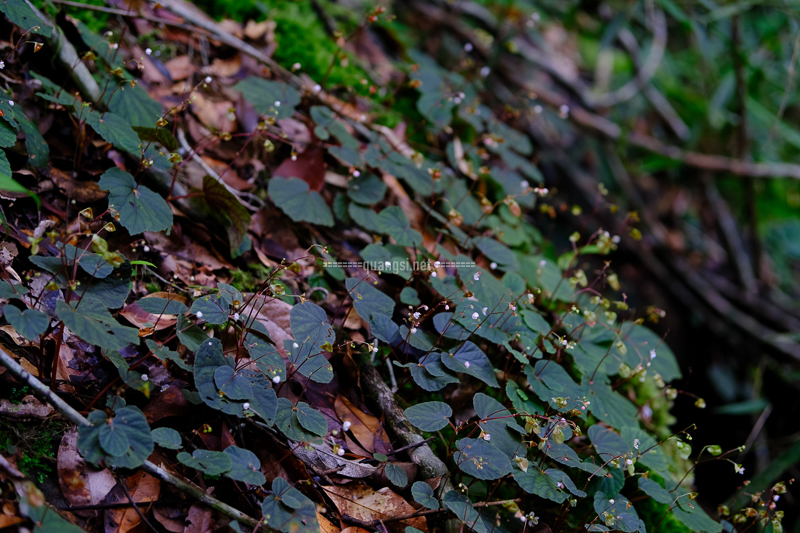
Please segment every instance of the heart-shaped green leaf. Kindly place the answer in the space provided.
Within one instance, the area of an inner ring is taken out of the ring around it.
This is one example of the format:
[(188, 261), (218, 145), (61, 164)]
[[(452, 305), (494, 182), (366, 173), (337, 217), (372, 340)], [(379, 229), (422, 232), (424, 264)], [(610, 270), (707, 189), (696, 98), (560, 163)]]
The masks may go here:
[(116, 167), (112, 167), (104, 173), (99, 182), (100, 189), (109, 190), (109, 206), (114, 208), (119, 212), (121, 224), (128, 230), (131, 235), (135, 235), (148, 231), (155, 232), (165, 230), (172, 226), (173, 216), (168, 204), (161, 196), (142, 185), (137, 185), (132, 175)]
[(440, 430), (449, 424), (449, 420), (453, 413), (451, 407), (446, 403), (435, 401), (430, 402), (425, 402), (414, 405), (405, 410), (405, 414), (411, 424), (420, 430), (431, 432)]
[(34, 309), (27, 309), (21, 312), (13, 305), (8, 304), (3, 308), (4, 316), (17, 332), (27, 339), (33, 341), (37, 340), (39, 336), (46, 331), (49, 324), (49, 319), (46, 314)]
[(309, 190), (308, 183), (298, 178), (292, 177), (288, 178), (274, 177), (269, 182), (268, 188), (270, 199), (294, 221), (303, 221), (325, 226), (334, 226), (333, 214), (323, 198), (318, 192)]

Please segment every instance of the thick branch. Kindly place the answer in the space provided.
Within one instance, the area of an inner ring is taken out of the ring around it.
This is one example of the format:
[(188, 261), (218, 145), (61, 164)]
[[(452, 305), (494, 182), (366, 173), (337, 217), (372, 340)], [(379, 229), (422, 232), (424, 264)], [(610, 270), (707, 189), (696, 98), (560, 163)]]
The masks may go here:
[(51, 29), (50, 35), (45, 38), (48, 44), (54, 52), (54, 58), (61, 67), (68, 71), (82, 94), (93, 102), (97, 102), (101, 96), (101, 90), (86, 66), (80, 59), (74, 47), (64, 36), (56, 25), (46, 16), (37, 9), (29, 0), (25, 0), (27, 4), (33, 11), (43, 24)]

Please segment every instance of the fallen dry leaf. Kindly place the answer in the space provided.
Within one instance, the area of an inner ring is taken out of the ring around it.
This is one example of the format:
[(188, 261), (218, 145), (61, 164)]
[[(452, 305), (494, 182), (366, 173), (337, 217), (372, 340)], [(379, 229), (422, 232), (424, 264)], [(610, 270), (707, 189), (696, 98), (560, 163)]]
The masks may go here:
[[(124, 480), (133, 501), (138, 502), (151, 502), (157, 500), (160, 494), (161, 486), (160, 480), (141, 471)], [(105, 519), (106, 523), (106, 533), (127, 533), (137, 526), (143, 521), (134, 508), (128, 507), (129, 508), (111, 509), (107, 510)], [(127, 495), (125, 495), (122, 501), (127, 500)], [(140, 509), (145, 506), (140, 504)]]
[(350, 430), (362, 448), (371, 454), (378, 453), (386, 454), (392, 450), (388, 436), (377, 418), (364, 412), (342, 396), (337, 396), (334, 406), (336, 412), (342, 422), (351, 422)]
[(179, 81), (187, 79), (190, 76), (197, 70), (197, 67), (192, 64), (190, 59), (187, 55), (175, 57), (164, 63), (165, 68), (168, 70), (172, 81)]
[(187, 521), (190, 523), (184, 528), (184, 533), (212, 533), (215, 528), (215, 522), (210, 509), (204, 506), (195, 503), (189, 510)]
[(119, 313), (132, 324), (140, 329), (139, 337), (151, 335), (153, 332), (162, 330), (174, 326), (177, 321), (175, 317), (168, 315), (162, 315), (160, 316), (146, 312), (135, 302), (125, 306)]
[[(95, 505), (100, 503), (116, 484), (116, 480), (108, 469), (98, 469), (87, 463), (77, 450), (77, 428), (73, 427), (62, 437), (57, 454), (57, 465), (59, 484), (65, 499), (73, 506), (84, 505)], [(93, 515), (94, 511), (87, 511), (88, 515)]]
[[(350, 484), (339, 486), (328, 486), (322, 487), (334, 503), (341, 514), (344, 514), (365, 522), (370, 522), (374, 520), (392, 518), (409, 515), (415, 512), (414, 508), (400, 496), (387, 487), (376, 491), (365, 485)], [(406, 527), (410, 526), (426, 532), (428, 531), (426, 518), (422, 516), (402, 521), (387, 522), (386, 526), (394, 533), (404, 533)]]
[(324, 161), (324, 151), (317, 147), (313, 147), (296, 156), (296, 159), (288, 158), (281, 163), (273, 172), (273, 176), (294, 177), (299, 178), (306, 182), (311, 190), (320, 191), (325, 181), (325, 173), (327, 165)]
[(157, 521), (167, 530), (174, 533), (182, 533), (185, 528), (185, 513), (180, 509), (173, 507), (163, 507), (155, 506), (153, 509), (153, 514)]

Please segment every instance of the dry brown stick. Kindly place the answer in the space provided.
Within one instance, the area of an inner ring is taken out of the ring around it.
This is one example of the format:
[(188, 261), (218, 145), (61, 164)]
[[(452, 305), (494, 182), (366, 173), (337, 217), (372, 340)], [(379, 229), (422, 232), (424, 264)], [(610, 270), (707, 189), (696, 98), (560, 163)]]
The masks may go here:
[(67, 0), (53, 0), (54, 3), (76, 8), (96, 11), (131, 18), (136, 18), (163, 25), (180, 28), (193, 33), (202, 33), (213, 37), (212, 34), (201, 29), (178, 22), (155, 16), (148, 15), (139, 11), (132, 11), (93, 5)]
[(703, 176), (705, 195), (716, 217), (723, 239), (726, 248), (740, 282), (747, 293), (752, 294), (755, 288), (755, 279), (753, 266), (748, 255), (745, 250), (736, 222), (731, 214), (727, 204), (720, 194), (711, 176)]
[[(654, 108), (678, 138), (683, 141), (689, 140), (690, 135), (690, 131), (688, 127), (673, 108), (669, 102), (653, 84), (648, 83), (644, 85), (643, 92)], [(639, 46), (636, 38), (631, 31), (623, 27), (618, 34), (618, 39), (626, 49), (636, 65), (638, 69), (641, 62)]]
[(120, 479), (118, 481), (129, 502), (133, 507), (135, 511), (143, 522), (155, 533), (159, 533), (157, 529), (147, 519), (139, 507), (138, 502), (134, 501), (125, 481)]
[(636, 76), (621, 87), (612, 92), (597, 96), (591, 100), (596, 107), (610, 107), (631, 99), (643, 88), (647, 86), (659, 67), (665, 51), (667, 40), (667, 29), (666, 18), (662, 10), (655, 9), (651, 7), (653, 22), (653, 42), (648, 56), (644, 61)]
[[(737, 157), (741, 160), (746, 160), (750, 157), (746, 103), (747, 97), (747, 86), (745, 75), (743, 52), (741, 45), (741, 18), (737, 13), (732, 20), (732, 40), (734, 68), (737, 92), (739, 123), (737, 129)], [(755, 278), (761, 278), (761, 256), (762, 250), (758, 229), (757, 197), (754, 179), (746, 179), (744, 183), (746, 211), (751, 233), (750, 238), (754, 260), (753, 265)], [(751, 281), (751, 285), (745, 285), (745, 289), (752, 293), (756, 288), (755, 283)]]

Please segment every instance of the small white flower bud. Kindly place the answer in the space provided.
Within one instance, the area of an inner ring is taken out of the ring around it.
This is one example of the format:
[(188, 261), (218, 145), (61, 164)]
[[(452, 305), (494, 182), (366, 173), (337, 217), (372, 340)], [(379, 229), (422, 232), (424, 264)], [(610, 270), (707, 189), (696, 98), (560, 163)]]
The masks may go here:
[(276, 375), (272, 378), (272, 382), (275, 384), (279, 384), (281, 380), (281, 376), (280, 375)]
[(479, 318), (479, 314), (476, 312), (475, 311), (472, 315), (472, 319), (475, 320), (477, 320)]
[(205, 83), (210, 83), (212, 82), (212, 78), (211, 76), (207, 76), (205, 79)]
[(249, 410), (250, 408), (250, 404), (249, 402), (245, 402), (242, 407), (243, 407), (244, 410)]
[(203, 314), (201, 311), (197, 311), (196, 313), (196, 317), (199, 319), (202, 318)]
[(348, 431), (351, 427), (352, 423), (349, 421), (345, 421), (342, 426), (342, 428), (344, 431)]
[(142, 374), (141, 376), (141, 380), (145, 382), (146, 382), (150, 379), (149, 378), (147, 374)]

